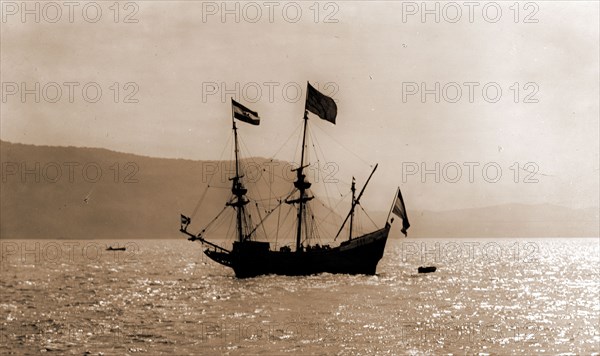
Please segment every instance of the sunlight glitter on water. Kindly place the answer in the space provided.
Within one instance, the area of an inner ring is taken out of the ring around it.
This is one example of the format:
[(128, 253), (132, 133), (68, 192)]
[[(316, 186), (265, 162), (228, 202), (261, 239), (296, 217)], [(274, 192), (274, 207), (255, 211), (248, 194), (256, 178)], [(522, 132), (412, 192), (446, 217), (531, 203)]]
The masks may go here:
[[(200, 247), (186, 241), (150, 240), (135, 241), (136, 255), (120, 252), (46, 259), (42, 255), (2, 255), (0, 316), (2, 336), (1, 353), (36, 353), (43, 351), (78, 354), (168, 353), (175, 354), (245, 354), (250, 353), (361, 354), (591, 354), (600, 350), (599, 248), (597, 239), (569, 239), (493, 240), (438, 240), (390, 239), (376, 276), (355, 276), (324, 274), (306, 277), (266, 276), (243, 280), (235, 279), (232, 271), (205, 258)], [(416, 268), (423, 265), (437, 265), (438, 271), (430, 274), (417, 274)], [(90, 243), (79, 240), (80, 247)]]

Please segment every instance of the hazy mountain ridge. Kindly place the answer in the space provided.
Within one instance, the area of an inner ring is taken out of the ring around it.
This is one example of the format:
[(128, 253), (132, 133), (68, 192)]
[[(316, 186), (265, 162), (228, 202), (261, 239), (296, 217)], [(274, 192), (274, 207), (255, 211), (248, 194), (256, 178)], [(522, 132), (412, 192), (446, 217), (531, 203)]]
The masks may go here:
[(412, 224), (434, 224), (423, 229), (415, 229), (413, 236), (467, 237), (599, 237), (599, 218), (598, 209), (571, 209), (564, 207), (547, 204), (530, 205), (522, 204), (508, 204), (489, 207), (438, 212), (427, 211), (415, 212), (409, 216)]
[[(139, 238), (185, 238), (179, 232), (179, 212), (190, 214), (196, 206), (209, 180), (212, 188), (205, 197), (199, 216), (200, 221), (216, 215), (223, 207), (229, 195), (229, 173), (233, 168), (230, 162), (204, 161), (148, 157), (96, 148), (60, 147), (17, 144), (1, 141), (0, 156), (2, 164), (2, 178), (0, 194), (0, 238), (71, 238), (75, 239), (112, 238), (130, 239)], [(559, 206), (511, 204), (499, 206), (438, 212), (412, 210), (407, 207), (412, 227), (409, 231), (409, 237), (535, 237), (599, 236), (598, 209), (571, 209)], [(254, 176), (248, 172), (248, 187), (263, 198), (283, 195), (291, 190), (292, 175), (285, 168), (289, 163), (258, 158), (245, 160), (253, 164)], [(383, 223), (387, 212), (369, 213), (378, 225)], [(251, 183), (260, 179), (274, 179), (271, 189), (264, 185)], [(391, 233), (395, 236), (400, 234), (398, 220)], [(323, 214), (319, 204), (315, 204), (315, 215)], [(272, 174), (264, 168), (282, 169)], [(101, 174), (96, 174), (99, 167)]]

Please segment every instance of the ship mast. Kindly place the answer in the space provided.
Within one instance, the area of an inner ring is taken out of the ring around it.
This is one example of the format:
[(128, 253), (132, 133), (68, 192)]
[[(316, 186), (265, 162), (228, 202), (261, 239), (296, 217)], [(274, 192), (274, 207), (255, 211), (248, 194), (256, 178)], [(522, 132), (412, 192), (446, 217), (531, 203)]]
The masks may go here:
[[(351, 240), (352, 238), (353, 219), (354, 217), (354, 209), (351, 209), (350, 215), (349, 232), (349, 236), (348, 240)], [(352, 207), (354, 207), (356, 202), (355, 195), (356, 190), (355, 185), (355, 180), (353, 176), (352, 181), (351, 189), (352, 193)]]
[(304, 157), (306, 141), (306, 137), (308, 117), (308, 111), (305, 110), (304, 117), (303, 139), (302, 141), (301, 158), (300, 165), (297, 169), (293, 169), (297, 172), (297, 179), (294, 183), (294, 186), (299, 190), (299, 198), (291, 201), (286, 201), (286, 203), (291, 204), (298, 203), (297, 223), (296, 242), (296, 252), (302, 252), (301, 240), (302, 232), (302, 221), (304, 213), (304, 206), (306, 202), (314, 198), (305, 195), (306, 190), (310, 188), (311, 183), (307, 181), (303, 171), (306, 166), (304, 166)]
[(233, 206), (236, 211), (236, 225), (237, 229), (238, 241), (241, 242), (244, 240), (243, 231), (243, 222), (242, 222), (244, 206), (249, 202), (243, 198), (246, 193), (247, 193), (247, 189), (245, 188), (240, 180), (244, 175), (240, 176), (239, 161), (239, 148), (237, 130), (235, 120), (232, 119), (234, 135), (234, 139), (235, 163), (235, 176), (231, 178), (232, 182), (232, 187), (231, 191), (236, 197), (235, 202), (230, 202), (226, 204), (229, 206)]
[(352, 233), (352, 222), (354, 214), (355, 207), (360, 204), (360, 199), (364, 192), (374, 173), (378, 166), (378, 164), (376, 164), (360, 192), (358, 196), (354, 199), (355, 189), (355, 183), (353, 178), (352, 187), (352, 191), (353, 195), (351, 208), (348, 214), (340, 227), (340, 228), (335, 236), (334, 240), (336, 240), (349, 218), (350, 220), (350, 234), (349, 239), (351, 239)]

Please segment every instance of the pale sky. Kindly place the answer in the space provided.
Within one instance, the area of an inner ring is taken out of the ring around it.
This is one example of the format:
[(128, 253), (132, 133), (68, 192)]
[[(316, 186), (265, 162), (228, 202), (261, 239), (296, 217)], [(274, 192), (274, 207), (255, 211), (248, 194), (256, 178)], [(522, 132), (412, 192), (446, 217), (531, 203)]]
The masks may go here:
[[(318, 4), (318, 14), (313, 2), (274, 2), (272, 19), (264, 2), (239, 3), (239, 24), (231, 13), (222, 21), (221, 2), (179, 1), (139, 1), (117, 13), (110, 2), (97, 2), (102, 13), (94, 24), (95, 8), (74, 7), (71, 24), (68, 8), (40, 8), (40, 23), (31, 15), (21, 16), (20, 2), (2, 2), (1, 47), (1, 140), (28, 144), (96, 147), (151, 156), (218, 160), (231, 131), (230, 95), (222, 93), (221, 83), (231, 90), (239, 83), (240, 91), (232, 96), (261, 115), (260, 127), (239, 123), (241, 136), (253, 155), (271, 158), (302, 121), (306, 80), (331, 95), (338, 103), (337, 126), (311, 116), (311, 127), (327, 159), (340, 165), (339, 178), (348, 183), (354, 174), (361, 185), (370, 172), (369, 164), (380, 163), (364, 204), (379, 211), (387, 208), (397, 185), (401, 185), (407, 204), (421, 209), (446, 210), (509, 203), (561, 205), (574, 208), (599, 206), (599, 4), (594, 1), (520, 3), (518, 14), (513, 2), (495, 2), (482, 13), (485, 2), (473, 8), (472, 22), (464, 2), (455, 2), (463, 15), (453, 24), (457, 9), (438, 2), (440, 22), (435, 23), (435, 2), (427, 2), (434, 13), (421, 19), (420, 2), (379, 1), (341, 1)], [(428, 175), (424, 183), (419, 174), (401, 178), (408, 164), (433, 168), (435, 164), (463, 167), (463, 177), (454, 183)], [(533, 162), (538, 169), (537, 183), (523, 183), (524, 170), (514, 183), (514, 163)], [(503, 169), (498, 183), (485, 182), (480, 168), (491, 162)], [(406, 96), (415, 83), (431, 89), (440, 84), (440, 103), (430, 93), (422, 103), (420, 93)], [(275, 157), (289, 162), (294, 159), (296, 136)], [(88, 83), (88, 98), (93, 98), (97, 86), (103, 94), (96, 103), (86, 102), (81, 89)], [(39, 104), (31, 93), (22, 100), (22, 89), (33, 89), (40, 82)], [(467, 162), (476, 162), (473, 182), (469, 182)], [(496, 103), (487, 102), (498, 87), (503, 91)], [(50, 102), (56, 96), (54, 82), (63, 90), (57, 103)], [(303, 90), (297, 102), (290, 102), (298, 85)], [(454, 104), (456, 85), (447, 83), (457, 83), (463, 95)], [(122, 102), (132, 92), (138, 103)], [(73, 103), (69, 102), (69, 82), (73, 82)], [(469, 100), (469, 86), (472, 82), (474, 103)], [(253, 24), (258, 7), (263, 16)], [(209, 92), (212, 83), (219, 83), (216, 92)], [(137, 22), (124, 24), (126, 15)], [(236, 2), (229, 2), (227, 8), (235, 10)], [(302, 10), (294, 24), (297, 6)], [(115, 82), (120, 84), (117, 102)], [(487, 98), (481, 93), (487, 83)], [(255, 94), (256, 82), (262, 95)], [(287, 82), (288, 96), (282, 91)]]

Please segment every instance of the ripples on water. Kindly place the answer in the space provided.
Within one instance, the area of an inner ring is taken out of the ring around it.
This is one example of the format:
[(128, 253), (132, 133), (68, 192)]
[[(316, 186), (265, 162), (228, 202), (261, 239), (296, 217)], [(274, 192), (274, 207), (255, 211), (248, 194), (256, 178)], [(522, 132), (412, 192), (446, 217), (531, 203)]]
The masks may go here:
[[(112, 252), (95, 249), (115, 241), (76, 242), (54, 241), (2, 241), (0, 320), (1, 342), (0, 351), (4, 354), (40, 353), (61, 354), (251, 354), (449, 354), (592, 354), (600, 351), (599, 245), (597, 239), (463, 240), (401, 240), (390, 239), (376, 276), (321, 275), (306, 277), (267, 276), (244, 280), (235, 279), (231, 270), (207, 260), (199, 246), (186, 241), (148, 240), (130, 242), (128, 252)], [(416, 274), (417, 266), (435, 264), (439, 270), (431, 274)]]

